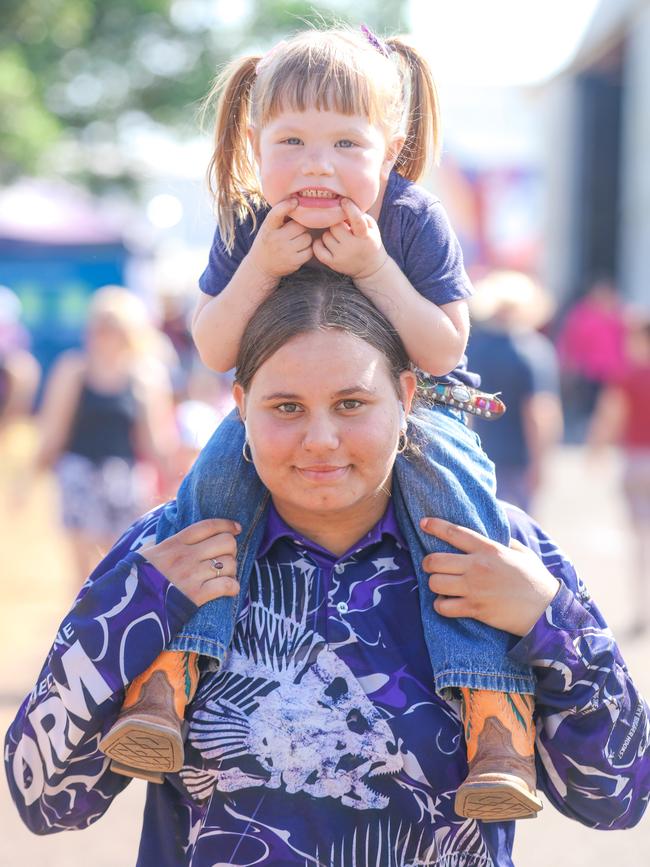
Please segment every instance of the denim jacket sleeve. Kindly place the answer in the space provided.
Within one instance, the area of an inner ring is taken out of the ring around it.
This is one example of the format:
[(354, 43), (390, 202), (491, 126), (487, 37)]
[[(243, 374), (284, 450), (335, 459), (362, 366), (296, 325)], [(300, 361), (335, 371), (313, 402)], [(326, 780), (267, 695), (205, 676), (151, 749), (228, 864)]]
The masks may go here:
[(24, 701), (7, 734), (5, 746), (6, 770), (11, 793), (23, 821), (33, 833), (44, 834), (88, 826), (100, 817), (129, 780), (108, 770), (109, 759), (97, 748), (103, 734), (115, 720), (123, 701), (125, 684), (148, 667), (174, 633), (195, 613), (197, 607), (135, 550), (156, 531), (157, 512), (135, 523), (89, 577), (68, 615), (63, 619), (36, 685)]
[(620, 829), (634, 826), (645, 812), (650, 795), (650, 710), (634, 684), (616, 643), (603, 617), (570, 563), (533, 522), (517, 510), (512, 535), (535, 550), (561, 584), (555, 598), (533, 628), (510, 652), (511, 657), (532, 667), (537, 680), (536, 705), (538, 784), (556, 808), (566, 815), (590, 827), (602, 829)]

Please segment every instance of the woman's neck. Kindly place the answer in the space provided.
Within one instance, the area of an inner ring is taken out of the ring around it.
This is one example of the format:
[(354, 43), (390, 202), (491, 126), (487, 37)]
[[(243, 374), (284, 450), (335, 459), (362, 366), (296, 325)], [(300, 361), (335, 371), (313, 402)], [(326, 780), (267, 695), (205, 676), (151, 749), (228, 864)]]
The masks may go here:
[(371, 530), (384, 514), (390, 499), (389, 484), (387, 482), (386, 490), (382, 489), (371, 499), (350, 509), (339, 512), (325, 511), (305, 511), (274, 497), (273, 502), (280, 517), (299, 534), (338, 556), (342, 555)]

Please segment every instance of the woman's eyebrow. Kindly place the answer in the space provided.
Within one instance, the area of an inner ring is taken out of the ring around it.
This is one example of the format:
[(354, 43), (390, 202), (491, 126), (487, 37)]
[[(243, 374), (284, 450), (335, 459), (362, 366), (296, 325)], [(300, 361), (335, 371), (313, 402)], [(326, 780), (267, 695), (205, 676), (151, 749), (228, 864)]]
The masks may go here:
[(300, 399), (300, 395), (293, 393), (279, 392), (275, 392), (270, 394), (261, 396), (263, 401), (268, 401), (280, 399), (289, 400), (296, 400)]
[[(338, 391), (333, 394), (334, 397), (343, 397), (352, 394), (363, 393), (368, 395), (372, 395), (376, 392), (372, 389), (360, 384), (347, 387)], [(297, 393), (281, 392), (275, 392), (262, 396), (262, 401), (285, 400), (302, 400), (301, 396)]]
[(363, 385), (359, 384), (357, 385), (351, 386), (341, 390), (337, 391), (334, 396), (344, 396), (357, 393), (361, 393), (369, 395), (375, 394), (375, 390)]

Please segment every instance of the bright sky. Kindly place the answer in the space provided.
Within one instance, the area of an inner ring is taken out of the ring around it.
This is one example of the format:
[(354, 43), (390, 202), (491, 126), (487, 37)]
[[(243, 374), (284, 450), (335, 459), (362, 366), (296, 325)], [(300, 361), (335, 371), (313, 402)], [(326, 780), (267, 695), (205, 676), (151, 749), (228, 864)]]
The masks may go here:
[(521, 85), (537, 83), (550, 76), (571, 59), (599, 0), (411, 0), (411, 31), (417, 47), (425, 53), (431, 64), (434, 76), (442, 85)]

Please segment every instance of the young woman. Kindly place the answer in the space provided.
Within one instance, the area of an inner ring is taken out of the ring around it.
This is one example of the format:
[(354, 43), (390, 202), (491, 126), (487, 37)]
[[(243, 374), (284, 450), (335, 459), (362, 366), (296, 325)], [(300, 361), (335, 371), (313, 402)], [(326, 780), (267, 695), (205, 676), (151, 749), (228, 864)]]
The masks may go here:
[[(144, 670), (205, 601), (219, 597), (234, 625), (232, 642), (219, 667), (204, 665), (186, 715), (185, 766), (148, 792), (138, 865), (206, 866), (216, 864), (334, 865), (485, 864), (511, 865), (513, 825), (462, 819), (455, 809), (455, 795), (467, 772), (469, 749), (494, 720), (462, 719), (459, 697), (446, 702), (436, 693), (422, 620), (443, 645), (451, 623), (470, 616), (511, 634), (510, 658), (534, 669), (538, 783), (558, 810), (586, 824), (605, 829), (630, 827), (642, 816), (650, 792), (649, 717), (599, 611), (559, 550), (522, 511), (507, 508), (514, 543), (509, 548), (436, 518), (424, 517), (421, 528), (456, 547), (424, 558), (394, 465), (398, 448), (406, 447), (417, 464), (417, 412), (411, 413), (417, 383), (405, 351), (391, 326), (347, 281), (312, 271), (307, 281), (293, 276), (256, 312), (241, 342), (234, 392), (262, 493), (261, 508), (249, 528), (224, 519), (204, 520), (156, 544), (161, 508), (135, 523), (95, 571), (62, 624), (40, 677), (8, 732), (6, 756), (11, 791), (23, 819), (37, 834), (84, 827), (98, 818), (127, 783), (99, 749), (99, 740), (116, 719), (127, 684)], [(238, 482), (217, 476), (202, 481), (217, 488)]]

